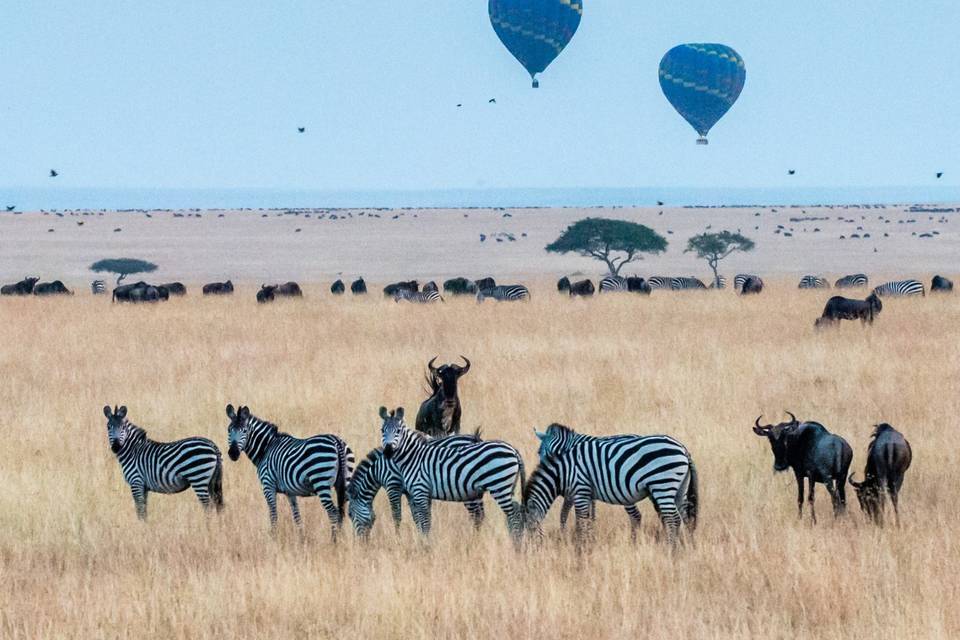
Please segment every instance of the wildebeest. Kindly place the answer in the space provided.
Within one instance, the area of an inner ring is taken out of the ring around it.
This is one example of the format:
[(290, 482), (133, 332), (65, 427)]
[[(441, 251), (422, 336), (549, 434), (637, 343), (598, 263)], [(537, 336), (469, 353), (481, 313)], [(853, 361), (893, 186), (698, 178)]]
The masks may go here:
[(337, 295), (341, 295), (345, 293), (345, 284), (341, 279), (337, 279), (331, 286), (330, 290), (332, 294)]
[(744, 281), (740, 292), (741, 295), (758, 294), (762, 292), (763, 288), (763, 281), (759, 278), (751, 276)]
[(430, 387), (431, 395), (421, 405), (416, 417), (415, 429), (432, 437), (438, 437), (459, 433), (462, 410), (458, 390), (458, 380), (470, 370), (470, 361), (461, 355), (466, 365), (446, 364), (435, 368), (436, 356), (429, 361), (427, 380)]
[(168, 294), (172, 296), (181, 296), (186, 295), (187, 291), (185, 285), (179, 282), (172, 282), (170, 283), (166, 283), (158, 286), (167, 290)]
[(799, 422), (792, 413), (787, 412), (792, 421), (773, 425), (761, 426), (759, 416), (752, 430), (759, 436), (765, 436), (769, 441), (774, 457), (774, 470), (778, 472), (793, 468), (798, 490), (798, 513), (802, 516), (804, 493), (803, 483), (806, 478), (809, 485), (809, 500), (812, 519), (816, 522), (814, 507), (814, 493), (815, 483), (823, 483), (831, 496), (835, 516), (844, 512), (846, 503), (845, 485), (853, 454), (850, 446), (844, 439), (827, 431), (823, 425), (815, 422)]
[(497, 286), (494, 278), (490, 277), (485, 277), (475, 281), (477, 291), (481, 291), (493, 288)]
[(277, 285), (275, 293), (277, 296), (294, 297), (302, 297), (303, 294), (299, 284), (293, 281), (290, 281), (283, 284)]
[(570, 291), (571, 283), (568, 277), (564, 276), (558, 281), (557, 286), (557, 290), (561, 293)]
[(395, 297), (397, 292), (403, 290), (411, 292), (415, 292), (419, 291), (419, 283), (415, 280), (410, 281), (403, 281), (390, 284), (384, 287), (383, 292), (385, 297)]
[(878, 295), (872, 294), (864, 300), (849, 299), (841, 296), (834, 296), (829, 299), (820, 318), (815, 322), (815, 327), (819, 328), (837, 323), (842, 319), (851, 320), (860, 319), (863, 324), (872, 324), (876, 316), (882, 309), (882, 303)]
[(0, 295), (32, 295), (35, 286), (39, 279), (38, 277), (27, 277), (22, 280), (14, 284), (10, 284), (0, 287)]
[(202, 287), (202, 295), (230, 295), (235, 291), (231, 280), (224, 282), (216, 282), (207, 284)]
[(903, 435), (886, 422), (875, 426), (867, 454), (867, 461), (864, 472), (865, 478), (863, 482), (857, 483), (850, 474), (849, 482), (855, 489), (862, 510), (878, 525), (883, 524), (884, 490), (888, 494), (892, 504), (897, 524), (899, 525), (898, 495), (904, 479), (904, 475), (912, 461), (912, 448)]
[(367, 294), (367, 289), (366, 284), (363, 278), (359, 278), (351, 284), (351, 290), (352, 294), (356, 295)]
[(630, 292), (638, 293), (646, 295), (650, 295), (652, 291), (650, 284), (642, 277), (632, 276), (626, 278), (627, 286), (627, 290)]
[(443, 286), (443, 291), (455, 296), (462, 295), (475, 295), (477, 290), (476, 285), (473, 281), (463, 277), (458, 277), (444, 281)]
[(953, 283), (948, 279), (939, 275), (935, 275), (932, 280), (930, 290), (932, 292), (952, 292), (953, 288)]
[(158, 285), (154, 288), (156, 288), (158, 295), (158, 299), (163, 301), (169, 300), (170, 293), (166, 286), (162, 285)]
[(595, 287), (592, 281), (588, 279), (573, 283), (571, 283), (569, 290), (569, 295), (572, 297), (576, 296), (587, 297), (593, 296), (595, 292)]
[(277, 285), (267, 285), (263, 284), (255, 296), (258, 303), (264, 303), (271, 302), (275, 300), (276, 291), (278, 287)]
[(51, 282), (39, 283), (35, 285), (33, 291), (34, 295), (42, 296), (63, 294), (72, 295), (72, 291), (71, 293), (59, 279)]
[(154, 302), (161, 299), (161, 293), (158, 287), (153, 286), (143, 281), (139, 281), (135, 283), (117, 286), (113, 289), (112, 302), (131, 302), (135, 303), (144, 302)]

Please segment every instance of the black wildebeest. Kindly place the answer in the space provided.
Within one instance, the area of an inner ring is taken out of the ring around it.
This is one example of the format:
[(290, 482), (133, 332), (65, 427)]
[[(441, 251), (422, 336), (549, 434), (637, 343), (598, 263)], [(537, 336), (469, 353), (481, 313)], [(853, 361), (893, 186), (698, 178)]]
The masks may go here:
[(351, 290), (352, 294), (357, 295), (367, 294), (367, 290), (366, 283), (362, 277), (353, 282), (351, 285)]
[(456, 434), (460, 432), (461, 406), (458, 390), (458, 380), (470, 370), (470, 361), (461, 355), (466, 365), (446, 364), (438, 368), (434, 366), (435, 356), (428, 364), (428, 374), (427, 379), (431, 392), (430, 397), (422, 403), (416, 417), (415, 429), (432, 437), (440, 437), (451, 434)]
[(595, 292), (595, 287), (592, 281), (588, 279), (574, 283), (571, 283), (569, 289), (569, 295), (572, 297), (576, 296), (587, 297), (593, 296)]
[(415, 280), (410, 281), (405, 281), (389, 284), (383, 288), (384, 297), (395, 297), (396, 293), (402, 290), (408, 291), (412, 293), (419, 291), (419, 283)]
[(113, 302), (130, 302), (134, 303), (147, 302), (155, 302), (164, 299), (159, 288), (142, 281), (135, 283), (123, 285), (114, 288), (112, 298)]
[(651, 295), (652, 289), (643, 277), (631, 276), (626, 278), (627, 284), (627, 288), (629, 292), (640, 293), (646, 295)]
[(439, 292), (439, 288), (435, 281), (428, 281), (422, 288), (422, 292)]
[(743, 283), (740, 293), (741, 295), (758, 294), (762, 292), (763, 288), (763, 283), (761, 279), (753, 277), (748, 277)]
[(903, 435), (886, 422), (875, 426), (867, 454), (867, 461), (864, 472), (865, 478), (863, 482), (857, 483), (850, 474), (849, 482), (855, 489), (862, 510), (878, 525), (883, 525), (884, 490), (888, 494), (892, 504), (897, 524), (899, 525), (898, 495), (904, 479), (904, 475), (912, 461), (912, 448)]
[(224, 282), (216, 282), (207, 284), (202, 287), (202, 295), (230, 295), (235, 291), (231, 280)]
[(844, 439), (827, 431), (823, 425), (815, 422), (799, 422), (792, 413), (787, 412), (792, 421), (774, 425), (760, 426), (760, 417), (755, 421), (754, 432), (759, 436), (765, 436), (769, 442), (774, 455), (774, 468), (778, 473), (792, 467), (797, 482), (799, 515), (802, 516), (804, 493), (803, 483), (806, 478), (810, 486), (808, 499), (812, 518), (815, 524), (814, 497), (815, 482), (824, 484), (831, 497), (835, 516), (844, 512), (846, 503), (845, 485), (853, 454), (850, 446)]
[(186, 295), (187, 291), (185, 285), (179, 282), (172, 282), (159, 285), (158, 289), (159, 288), (167, 289), (168, 295), (173, 296), (182, 296)]
[(875, 318), (882, 311), (882, 302), (876, 294), (872, 294), (864, 300), (849, 299), (841, 296), (834, 296), (829, 299), (822, 313), (821, 317), (816, 320), (815, 327), (819, 328), (835, 324), (844, 319), (849, 320), (860, 319), (863, 324), (872, 324)]
[(278, 285), (275, 292), (276, 296), (295, 297), (302, 297), (303, 294), (299, 284), (293, 281), (290, 281), (283, 284)]
[(0, 287), (0, 295), (28, 295), (32, 294), (35, 286), (39, 279), (38, 277), (27, 277), (22, 280), (14, 284), (10, 284)]
[(459, 277), (445, 280), (443, 286), (443, 291), (455, 296), (464, 295), (475, 295), (477, 291), (476, 284), (472, 281), (463, 277)]
[(933, 292), (952, 292), (953, 288), (953, 283), (948, 279), (939, 275), (935, 275), (932, 279), (930, 291)]
[(255, 296), (258, 303), (265, 303), (274, 301), (275, 297), (275, 293), (277, 289), (277, 285), (267, 285), (263, 284)]
[(561, 293), (570, 291), (571, 283), (568, 277), (564, 276), (558, 281), (557, 286), (557, 290)]
[(345, 293), (345, 284), (341, 279), (337, 279), (331, 286), (330, 290), (332, 294), (337, 295), (341, 295)]
[(493, 288), (497, 286), (494, 278), (490, 277), (485, 277), (475, 281), (477, 291), (482, 291)]
[(38, 296), (55, 295), (72, 295), (72, 292), (66, 288), (64, 284), (59, 279), (51, 282), (39, 283), (34, 286), (33, 293)]

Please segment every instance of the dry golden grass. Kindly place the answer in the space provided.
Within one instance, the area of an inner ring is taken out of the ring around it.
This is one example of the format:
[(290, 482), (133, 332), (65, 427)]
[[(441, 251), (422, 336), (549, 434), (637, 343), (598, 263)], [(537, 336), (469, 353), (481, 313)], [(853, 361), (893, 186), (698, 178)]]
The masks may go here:
[[(0, 307), (4, 451), (0, 465), (0, 637), (362, 637), (366, 638), (541, 637), (829, 638), (956, 637), (960, 634), (959, 519), (952, 502), (959, 479), (956, 443), (960, 362), (955, 330), (960, 304), (955, 297), (889, 302), (872, 330), (852, 324), (817, 336), (811, 326), (827, 294), (796, 292), (790, 282), (748, 301), (728, 292), (568, 301), (542, 282), (530, 304), (502, 305), (462, 301), (429, 308), (309, 294), (305, 301), (256, 307), (249, 287), (231, 300), (190, 297), (154, 307), (116, 307), (86, 294), (63, 300), (3, 300)], [(626, 517), (618, 507), (599, 507), (596, 544), (581, 556), (557, 536), (557, 507), (546, 522), (547, 544), (515, 554), (493, 503), (481, 533), (473, 534), (461, 505), (439, 505), (430, 545), (418, 542), (406, 511), (403, 535), (395, 539), (382, 495), (372, 543), (364, 548), (349, 531), (335, 547), (318, 501), (303, 501), (307, 537), (300, 541), (283, 500), (279, 536), (270, 538), (265, 505), (251, 463), (225, 461), (225, 512), (206, 518), (191, 493), (151, 497), (149, 523), (141, 524), (106, 438), (103, 404), (127, 404), (133, 421), (161, 440), (204, 434), (226, 449), (225, 403), (243, 403), (295, 434), (339, 432), (360, 456), (379, 442), (378, 406), (414, 408), (423, 397), (423, 365), (438, 352), (443, 360), (467, 353), (475, 365), (462, 384), (465, 429), (481, 425), (487, 438), (502, 438), (521, 448), (532, 471), (537, 446), (531, 430), (556, 420), (589, 432), (671, 433), (691, 448), (701, 474), (702, 516), (695, 545), (673, 554), (654, 538), (658, 525), (647, 502), (641, 542), (631, 545)], [(770, 448), (749, 430), (760, 411), (775, 419), (784, 408), (822, 422), (851, 442), (859, 471), (872, 424), (885, 419), (900, 428), (913, 443), (916, 458), (903, 489), (903, 528), (877, 529), (864, 523), (853, 498), (848, 518), (834, 523), (825, 490), (818, 490), (819, 525), (797, 520), (792, 474), (773, 475)]]

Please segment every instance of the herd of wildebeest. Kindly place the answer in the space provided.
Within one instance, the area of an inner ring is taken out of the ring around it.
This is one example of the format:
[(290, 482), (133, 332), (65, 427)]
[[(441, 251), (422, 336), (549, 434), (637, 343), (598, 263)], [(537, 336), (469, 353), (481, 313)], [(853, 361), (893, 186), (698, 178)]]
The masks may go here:
[[(665, 539), (672, 544), (688, 539), (696, 528), (699, 509), (699, 481), (692, 454), (683, 444), (668, 435), (587, 435), (553, 422), (542, 432), (536, 431), (538, 466), (528, 477), (520, 450), (504, 441), (483, 439), (479, 433), (460, 435), (463, 411), (459, 382), (470, 370), (471, 362), (463, 355), (463, 365), (427, 363), (427, 397), (421, 404), (412, 429), (405, 424), (403, 408), (379, 410), (381, 444), (356, 465), (352, 450), (340, 436), (329, 434), (303, 438), (284, 433), (271, 421), (255, 416), (247, 406), (226, 405), (228, 456), (236, 462), (244, 453), (255, 466), (273, 530), (277, 523), (277, 494), (287, 496), (295, 525), (302, 526), (297, 498), (317, 496), (330, 518), (334, 539), (347, 515), (360, 539), (367, 539), (375, 521), (374, 499), (382, 488), (388, 496), (395, 528), (400, 531), (402, 498), (406, 496), (417, 532), (430, 535), (432, 501), (463, 502), (473, 524), (479, 527), (484, 518), (483, 495), (490, 495), (506, 517), (507, 527), (518, 547), (525, 536), (538, 540), (544, 535), (541, 525), (552, 504), (561, 498), (560, 528), (564, 528), (570, 509), (575, 510), (577, 545), (586, 541), (596, 516), (595, 501), (622, 506), (629, 518), (634, 539), (642, 520), (636, 504), (650, 497), (660, 521)], [(792, 470), (796, 478), (798, 513), (802, 518), (806, 484), (811, 519), (815, 524), (814, 489), (822, 483), (831, 497), (835, 518), (845, 513), (847, 482), (854, 487), (862, 511), (875, 525), (883, 525), (887, 501), (899, 525), (899, 494), (913, 454), (909, 443), (899, 431), (887, 423), (876, 424), (867, 450), (862, 482), (849, 473), (854, 453), (848, 442), (815, 421), (801, 421), (788, 411), (789, 420), (763, 426), (759, 416), (752, 427), (755, 434), (769, 441), (776, 471)], [(192, 487), (203, 506), (219, 511), (224, 506), (221, 450), (209, 439), (194, 437), (167, 443), (154, 441), (128, 419), (126, 406), (104, 406), (108, 439), (132, 493), (138, 517), (146, 519), (147, 493), (177, 493)]]

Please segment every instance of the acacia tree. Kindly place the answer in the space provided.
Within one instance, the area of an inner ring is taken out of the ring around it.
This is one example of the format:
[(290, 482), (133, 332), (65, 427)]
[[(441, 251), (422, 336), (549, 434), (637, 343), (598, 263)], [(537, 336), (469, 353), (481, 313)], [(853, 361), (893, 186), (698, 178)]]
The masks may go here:
[(643, 258), (642, 253), (659, 253), (665, 251), (668, 243), (666, 239), (644, 225), (627, 221), (598, 218), (586, 218), (570, 226), (552, 243), (546, 246), (546, 251), (556, 253), (573, 253), (603, 261), (612, 275), (618, 275), (624, 265)]
[(755, 246), (753, 241), (740, 234), (727, 231), (722, 231), (717, 233), (705, 233), (694, 236), (688, 239), (687, 247), (684, 252), (695, 252), (699, 258), (705, 259), (713, 272), (714, 280), (714, 286), (719, 287), (718, 263), (735, 251), (750, 252)]
[(129, 258), (115, 258), (113, 259), (102, 259), (90, 265), (89, 269), (96, 273), (112, 273), (118, 276), (116, 282), (118, 285), (127, 275), (153, 272), (158, 268), (156, 264), (144, 260)]

